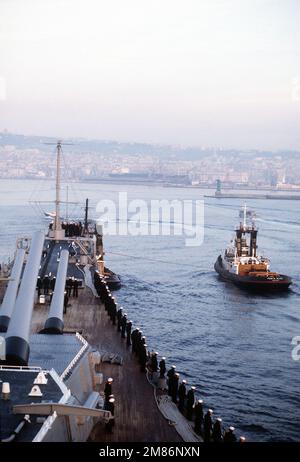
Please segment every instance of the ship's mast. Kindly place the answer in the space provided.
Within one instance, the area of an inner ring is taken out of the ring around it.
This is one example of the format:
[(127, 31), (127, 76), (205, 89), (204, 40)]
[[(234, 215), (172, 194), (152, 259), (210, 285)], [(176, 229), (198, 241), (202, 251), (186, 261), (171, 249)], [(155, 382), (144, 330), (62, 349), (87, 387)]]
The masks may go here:
[(86, 201), (85, 210), (84, 230), (86, 232), (88, 232), (88, 212), (89, 204), (88, 206), (89, 201), (87, 197)]
[[(61, 201), (61, 163), (62, 145), (73, 145), (73, 143), (66, 143), (59, 140), (55, 143), (49, 142), (44, 143), (47, 145), (56, 145), (56, 187), (55, 210), (55, 216), (53, 226), (53, 231), (51, 237), (57, 241), (65, 238), (65, 230), (62, 228), (60, 216), (60, 204), (65, 201)], [(68, 198), (68, 189), (67, 192), (67, 208), (69, 203)], [(76, 204), (76, 201), (71, 203)], [(67, 210), (67, 216), (68, 214), (68, 208)]]
[(68, 204), (68, 186), (67, 184), (66, 191), (66, 220), (68, 223), (68, 217), (69, 219), (68, 215), (69, 211)]
[(65, 235), (65, 232), (61, 225), (60, 214), (60, 207), (61, 201), (60, 197), (61, 187), (61, 164), (62, 144), (70, 145), (74, 143), (64, 143), (60, 140), (58, 140), (57, 143), (44, 143), (50, 145), (55, 144), (56, 146), (56, 190), (55, 209), (56, 209), (53, 229), (54, 235), (54, 239), (57, 240), (64, 239)]
[(61, 171), (61, 143), (59, 140), (57, 143), (57, 148), (56, 177), (56, 198), (55, 202), (56, 206), (56, 213), (54, 225), (55, 239), (59, 235), (62, 228), (61, 229), (60, 214), (60, 194), (61, 178), (60, 173), (61, 175), (60, 169)]

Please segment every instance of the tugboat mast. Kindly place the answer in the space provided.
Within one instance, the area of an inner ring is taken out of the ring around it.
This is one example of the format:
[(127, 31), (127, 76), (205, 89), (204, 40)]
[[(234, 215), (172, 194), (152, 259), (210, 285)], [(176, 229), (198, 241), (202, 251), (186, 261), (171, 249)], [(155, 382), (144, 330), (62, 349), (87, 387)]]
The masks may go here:
[(244, 209), (243, 213), (244, 211), (243, 220), (243, 226), (245, 230), (247, 223), (247, 213), (246, 202), (244, 205)]

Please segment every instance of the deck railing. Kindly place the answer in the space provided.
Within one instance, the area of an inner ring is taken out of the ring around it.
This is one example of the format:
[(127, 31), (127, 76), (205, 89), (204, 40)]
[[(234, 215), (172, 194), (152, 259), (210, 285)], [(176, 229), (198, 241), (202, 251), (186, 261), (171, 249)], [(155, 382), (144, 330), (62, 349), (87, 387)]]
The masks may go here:
[(65, 380), (77, 364), (89, 346), (88, 342), (77, 332), (76, 331), (76, 336), (78, 339), (83, 345), (79, 351), (66, 368), (62, 373), (60, 376), (60, 380)]
[(35, 366), (20, 366), (0, 365), (0, 371), (12, 371), (14, 370), (32, 372), (39, 372), (43, 369), (41, 367)]

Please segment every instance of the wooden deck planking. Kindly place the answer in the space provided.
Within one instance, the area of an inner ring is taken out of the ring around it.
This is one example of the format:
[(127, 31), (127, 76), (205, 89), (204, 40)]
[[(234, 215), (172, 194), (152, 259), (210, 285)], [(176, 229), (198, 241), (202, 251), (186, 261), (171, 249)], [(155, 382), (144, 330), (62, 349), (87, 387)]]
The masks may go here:
[[(109, 322), (105, 323), (105, 332), (99, 345), (100, 350), (106, 346), (111, 344), (111, 351), (119, 353), (123, 356), (124, 362), (122, 366), (105, 363), (101, 363), (101, 370), (104, 374), (106, 379), (110, 376), (114, 378), (113, 386), (113, 390), (116, 400), (116, 407), (115, 412), (116, 424), (112, 435), (105, 433), (103, 425), (100, 422), (95, 428), (91, 438), (96, 441), (102, 441), (109, 442), (113, 441), (130, 442), (136, 441), (141, 442), (159, 442), (166, 441), (175, 442), (182, 441), (173, 426), (169, 425), (167, 420), (162, 415), (157, 407), (152, 386), (148, 383), (145, 373), (141, 372), (136, 359), (131, 352), (131, 348), (126, 346), (126, 340), (119, 338), (117, 332), (113, 330)], [(116, 345), (117, 349), (113, 347)]]
[[(113, 377), (113, 393), (116, 399), (115, 414), (115, 424), (112, 435), (106, 432), (104, 424), (100, 422), (96, 425), (90, 437), (90, 441), (117, 442), (178, 442), (183, 441), (176, 431), (163, 416), (157, 407), (152, 387), (148, 382), (145, 374), (141, 372), (137, 361), (131, 352), (131, 347), (127, 347), (126, 340), (121, 337), (111, 322), (104, 308), (89, 288), (79, 290), (79, 298), (70, 297), (67, 313), (64, 317), (65, 330), (80, 331), (89, 343), (101, 352), (109, 352), (121, 355), (124, 361), (123, 366), (101, 362), (99, 369), (104, 375), (104, 382), (109, 376)], [(35, 305), (32, 322), (32, 331), (37, 332), (43, 327), (50, 305)], [(99, 389), (103, 391), (104, 385)]]

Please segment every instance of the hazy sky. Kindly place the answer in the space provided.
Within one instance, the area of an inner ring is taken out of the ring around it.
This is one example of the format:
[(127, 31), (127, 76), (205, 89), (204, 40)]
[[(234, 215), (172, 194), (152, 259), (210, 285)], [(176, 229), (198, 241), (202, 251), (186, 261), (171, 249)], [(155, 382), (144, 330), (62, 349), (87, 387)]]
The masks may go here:
[(272, 148), (300, 148), (300, 0), (0, 0), (0, 128), (21, 133), (61, 136), (69, 136), (190, 145)]

